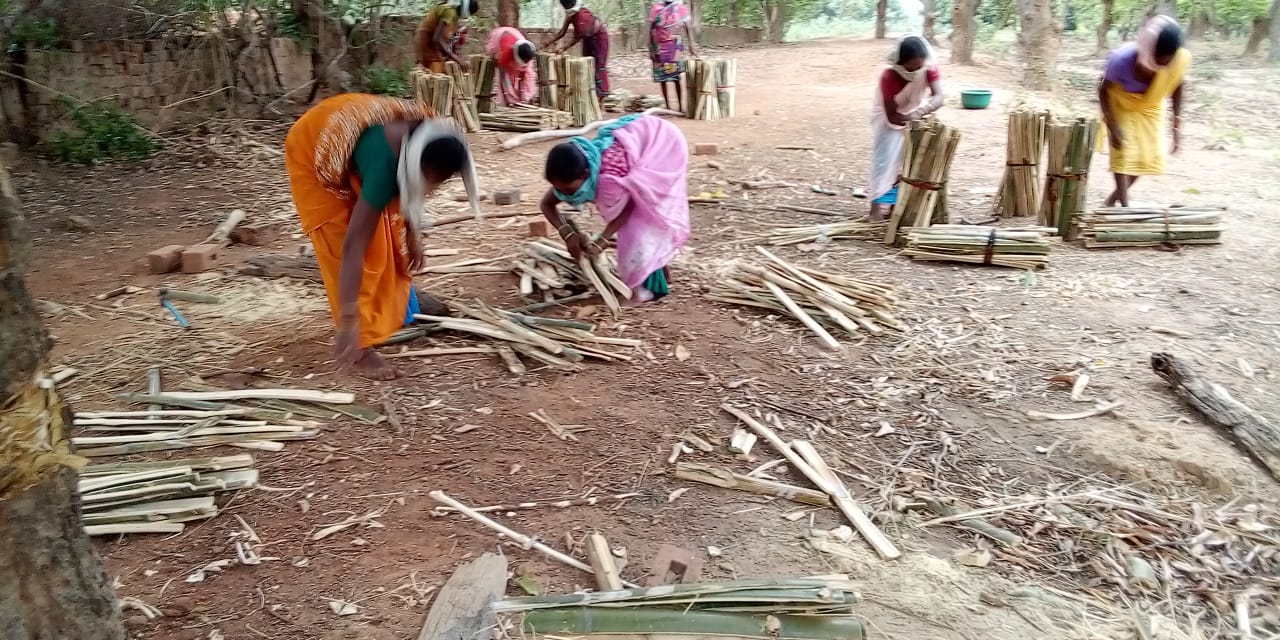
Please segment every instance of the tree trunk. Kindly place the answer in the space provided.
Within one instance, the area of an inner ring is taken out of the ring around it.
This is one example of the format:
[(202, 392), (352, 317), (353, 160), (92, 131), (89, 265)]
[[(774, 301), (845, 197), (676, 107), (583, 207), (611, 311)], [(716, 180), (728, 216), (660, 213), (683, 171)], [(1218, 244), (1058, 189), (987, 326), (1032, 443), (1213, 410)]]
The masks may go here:
[(688, 0), (690, 12), (690, 30), (695, 43), (700, 40), (703, 14), (700, 0)]
[(887, 10), (888, 0), (877, 0), (876, 11), (875, 39), (886, 39), (887, 31)]
[(728, 26), (733, 27), (740, 27), (741, 21), (741, 4), (742, 0), (730, 0), (728, 8)]
[(1269, 22), (1272, 27), (1269, 30), (1270, 47), (1267, 59), (1269, 63), (1280, 63), (1280, 0), (1272, 0), (1269, 16)]
[(1177, 15), (1177, 0), (1158, 0), (1156, 4), (1154, 13), (1158, 15), (1165, 15), (1176, 19)]
[(108, 578), (81, 522), (81, 510), (74, 464), (77, 459), (71, 452), (66, 428), (70, 423), (70, 412), (60, 401), (48, 377), (47, 335), (33, 300), (24, 284), (29, 246), (23, 218), (5, 167), (0, 166), (0, 353), (5, 354), (0, 373), (0, 539), (7, 541), (0, 553), (0, 575), (5, 576), (6, 586), (0, 590), (0, 627), (6, 640), (124, 640), (125, 636)]
[(952, 49), (951, 60), (953, 64), (973, 65), (973, 55), (974, 39), (977, 29), (976, 16), (981, 0), (955, 0), (953, 8), (953, 29), (950, 40)]
[(1190, 18), (1186, 31), (1188, 39), (1202, 39), (1206, 37), (1210, 30), (1211, 24), (1208, 14), (1202, 11), (1198, 11)]
[(1099, 54), (1109, 51), (1109, 33), (1112, 27), (1112, 21), (1114, 10), (1114, 0), (1102, 0), (1100, 9), (1101, 13), (1100, 20), (1097, 30), (1097, 46)]
[(923, 17), (922, 35), (928, 43), (936, 47), (939, 45), (936, 30), (936, 25), (938, 14), (937, 0), (923, 0), (922, 19)]
[(498, 25), (508, 27), (519, 28), (520, 24), (520, 4), (518, 0), (498, 0), (498, 13), (497, 17)]
[(1018, 36), (1024, 63), (1023, 86), (1036, 90), (1052, 90), (1056, 83), (1056, 69), (1058, 46), (1058, 27), (1053, 10), (1052, 0), (1017, 0), (1017, 6), (1020, 22), (1020, 28)]
[(765, 31), (764, 37), (767, 42), (777, 43), (782, 42), (785, 35), (785, 14), (783, 4), (783, 0), (763, 0)]
[(1268, 39), (1270, 30), (1271, 20), (1266, 17), (1255, 17), (1252, 22), (1252, 26), (1250, 36), (1244, 49), (1243, 56), (1250, 57), (1257, 54), (1263, 42)]

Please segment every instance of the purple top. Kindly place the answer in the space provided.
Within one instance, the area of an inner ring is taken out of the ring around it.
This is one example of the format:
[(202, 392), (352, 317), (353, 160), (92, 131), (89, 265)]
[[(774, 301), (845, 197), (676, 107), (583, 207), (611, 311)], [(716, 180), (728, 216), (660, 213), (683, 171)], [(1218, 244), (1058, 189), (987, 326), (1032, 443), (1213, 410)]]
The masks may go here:
[(1104, 80), (1119, 84), (1124, 91), (1132, 93), (1145, 93), (1151, 85), (1149, 81), (1145, 82), (1135, 78), (1135, 72), (1138, 52), (1136, 44), (1130, 43), (1113, 50), (1109, 55), (1104, 70)]

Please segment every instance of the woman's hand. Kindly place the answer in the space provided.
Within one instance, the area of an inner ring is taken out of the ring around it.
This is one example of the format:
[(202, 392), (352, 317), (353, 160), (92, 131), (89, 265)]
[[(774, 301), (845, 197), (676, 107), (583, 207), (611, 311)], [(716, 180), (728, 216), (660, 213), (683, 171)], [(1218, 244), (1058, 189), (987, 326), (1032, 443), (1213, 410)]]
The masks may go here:
[(350, 367), (360, 360), (362, 353), (359, 344), (359, 319), (344, 319), (340, 322), (335, 339), (335, 362), (341, 367)]
[(1172, 154), (1176, 155), (1180, 153), (1182, 140), (1182, 134), (1179, 127), (1175, 126), (1172, 133), (1173, 138), (1172, 149)]
[(1121, 149), (1123, 144), (1123, 135), (1118, 127), (1108, 127), (1108, 137), (1110, 141), (1110, 145), (1112, 149), (1117, 150)]
[(572, 232), (566, 236), (562, 236), (567, 249), (570, 253), (574, 260), (579, 260), (584, 254), (586, 250), (583, 241), (582, 236), (576, 232)]
[(407, 235), (408, 269), (410, 274), (415, 273), (422, 268), (424, 260), (424, 253), (420, 234), (415, 234), (410, 231)]

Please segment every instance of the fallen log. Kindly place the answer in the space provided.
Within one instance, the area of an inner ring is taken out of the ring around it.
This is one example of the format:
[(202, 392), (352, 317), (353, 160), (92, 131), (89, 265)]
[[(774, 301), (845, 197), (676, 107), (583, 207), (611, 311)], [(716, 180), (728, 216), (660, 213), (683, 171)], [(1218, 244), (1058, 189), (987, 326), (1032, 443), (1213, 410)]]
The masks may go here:
[(1273, 477), (1280, 479), (1280, 430), (1263, 416), (1234, 398), (1228, 390), (1220, 385), (1206, 380), (1193, 370), (1187, 361), (1167, 353), (1154, 353), (1151, 358), (1151, 365), (1156, 374), (1169, 383), (1180, 397), (1205, 417), (1212, 425), (1225, 431), (1254, 458), (1269, 470)]

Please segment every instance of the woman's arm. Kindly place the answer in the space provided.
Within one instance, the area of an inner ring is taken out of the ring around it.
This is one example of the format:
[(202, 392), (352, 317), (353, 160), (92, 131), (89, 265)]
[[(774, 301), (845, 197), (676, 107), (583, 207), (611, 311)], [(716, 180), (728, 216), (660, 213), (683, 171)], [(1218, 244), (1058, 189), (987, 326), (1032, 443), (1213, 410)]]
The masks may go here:
[(1122, 144), (1122, 134), (1117, 125), (1109, 98), (1108, 93), (1109, 87), (1112, 83), (1104, 78), (1099, 82), (1098, 96), (1105, 126), (1107, 127), (1108, 135), (1110, 142), (1112, 148), (1119, 149)]
[(631, 215), (634, 208), (629, 202), (616, 217), (606, 225), (605, 229), (600, 233), (600, 240), (607, 240), (615, 236), (620, 228), (626, 224), (627, 220)]
[(543, 46), (544, 48), (548, 47), (564, 37), (569, 29), (571, 22), (571, 16), (567, 15), (566, 16), (561, 28), (551, 39), (543, 41)]
[(892, 124), (899, 126), (905, 126), (909, 121), (907, 117), (898, 111), (898, 107), (893, 96), (883, 93), (883, 107), (887, 120)]
[(683, 23), (683, 28), (690, 55), (694, 57), (699, 57), (696, 48), (696, 44), (690, 23), (687, 21)]
[(943, 106), (945, 98), (940, 80), (933, 80), (929, 83), (931, 94), (931, 98), (918, 112), (919, 118), (935, 112)]
[(358, 334), (359, 330), (359, 294), (362, 282), (364, 262), (368, 246), (379, 223), (380, 212), (361, 197), (354, 207), (343, 242), (338, 281), (339, 315), (336, 346), (339, 363), (352, 364), (359, 356)]
[(1173, 122), (1172, 126), (1173, 138), (1173, 153), (1178, 153), (1181, 148), (1183, 92), (1185, 83), (1180, 83), (1171, 96), (1172, 114)]
[(469, 63), (461, 58), (453, 49), (445, 35), (445, 22), (442, 20), (437, 23), (433, 37), (433, 41), (436, 47), (449, 59), (457, 63), (465, 70), (469, 70)]
[(556, 196), (553, 189), (548, 189), (540, 201), (540, 210), (551, 225), (556, 228), (567, 248), (575, 259), (581, 255), (584, 244), (583, 240), (572, 225), (568, 224), (561, 215), (558, 209), (559, 200)]

